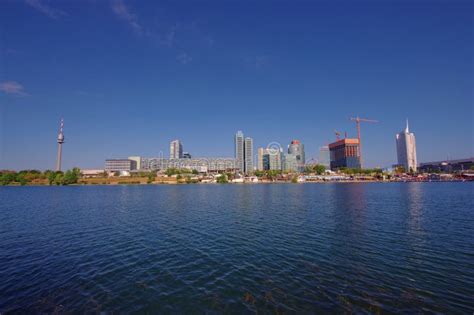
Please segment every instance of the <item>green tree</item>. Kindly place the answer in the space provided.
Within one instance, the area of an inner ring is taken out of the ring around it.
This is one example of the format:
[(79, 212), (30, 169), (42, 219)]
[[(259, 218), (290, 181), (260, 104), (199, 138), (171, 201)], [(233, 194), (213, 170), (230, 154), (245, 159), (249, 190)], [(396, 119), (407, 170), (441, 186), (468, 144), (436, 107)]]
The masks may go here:
[(314, 172), (319, 175), (325, 174), (324, 173), (326, 170), (325, 166), (320, 164), (318, 164), (314, 166)]
[(165, 172), (166, 175), (168, 176), (177, 175), (175, 174), (180, 174), (180, 170), (179, 170), (176, 168), (168, 168)]
[(15, 181), (16, 177), (16, 173), (14, 172), (9, 172), (7, 173), (3, 173), (0, 177), (0, 184), (3, 185), (8, 185), (13, 182)]
[(18, 173), (15, 179), (15, 181), (19, 183), (23, 186), (26, 185), (28, 181), (27, 182), (26, 175), (28, 173)]
[(192, 172), (192, 174), (197, 175), (200, 173), (195, 169), (193, 169)]
[(228, 180), (226, 175), (224, 174), (220, 175), (222, 176), (217, 177), (216, 181), (221, 184), (228, 183)]
[(263, 177), (265, 174), (265, 172), (261, 170), (256, 170), (255, 172), (255, 176), (259, 177)]
[(51, 185), (55, 182), (56, 174), (55, 172), (51, 172), (49, 173), (47, 178), (48, 178), (49, 185)]
[(59, 185), (63, 184), (63, 178), (64, 176), (62, 172), (56, 172), (54, 179), (54, 184)]
[(155, 180), (155, 174), (152, 172), (151, 171), (148, 175), (147, 183), (150, 184)]

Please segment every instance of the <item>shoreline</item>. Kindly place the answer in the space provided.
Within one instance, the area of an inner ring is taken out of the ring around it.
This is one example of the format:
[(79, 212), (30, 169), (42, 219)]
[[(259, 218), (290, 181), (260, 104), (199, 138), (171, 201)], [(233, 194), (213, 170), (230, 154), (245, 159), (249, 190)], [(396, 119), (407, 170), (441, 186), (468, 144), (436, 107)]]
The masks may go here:
[(474, 182), (471, 180), (442, 180), (420, 181), (393, 181), (371, 180), (340, 180), (336, 181), (309, 181), (293, 183), (290, 181), (279, 181), (269, 182), (265, 181), (259, 182), (235, 183), (200, 183), (156, 182), (151, 183), (131, 182), (126, 182), (118, 183), (120, 182), (100, 183), (80, 183), (65, 185), (33, 184), (22, 185), (18, 183), (5, 185), (2, 187), (47, 187), (70, 186), (150, 186), (173, 185), (185, 186), (192, 185), (257, 185), (280, 184), (290, 184), (294, 185), (303, 184), (348, 184), (379, 183), (383, 184), (394, 183), (463, 183)]

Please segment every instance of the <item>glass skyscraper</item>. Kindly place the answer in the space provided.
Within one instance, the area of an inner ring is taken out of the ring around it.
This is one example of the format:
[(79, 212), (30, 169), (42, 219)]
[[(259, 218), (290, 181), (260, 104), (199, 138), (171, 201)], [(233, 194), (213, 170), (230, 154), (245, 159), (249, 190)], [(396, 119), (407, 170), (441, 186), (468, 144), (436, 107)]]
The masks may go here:
[(245, 165), (244, 158), (244, 135), (242, 131), (238, 131), (235, 136), (234, 141), (234, 152), (237, 165), (237, 167), (240, 171), (244, 172), (245, 170), (244, 163)]
[(245, 164), (244, 162), (245, 171), (243, 171), (247, 174), (252, 174), (254, 170), (253, 155), (253, 139), (249, 137), (246, 137), (245, 140), (244, 152), (244, 156)]

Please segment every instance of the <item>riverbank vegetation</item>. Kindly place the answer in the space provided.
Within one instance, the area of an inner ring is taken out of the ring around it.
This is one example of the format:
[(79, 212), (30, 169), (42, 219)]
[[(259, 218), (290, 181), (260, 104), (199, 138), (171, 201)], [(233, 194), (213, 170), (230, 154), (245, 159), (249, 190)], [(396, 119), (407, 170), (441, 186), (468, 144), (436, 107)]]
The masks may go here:
[(46, 184), (53, 185), (63, 185), (76, 184), (80, 178), (81, 174), (79, 168), (74, 168), (65, 172), (59, 171), (55, 171), (47, 170), (43, 172), (36, 170), (23, 170), (18, 172), (6, 170), (0, 172), (0, 185), (35, 185), (33, 184), (42, 185)]

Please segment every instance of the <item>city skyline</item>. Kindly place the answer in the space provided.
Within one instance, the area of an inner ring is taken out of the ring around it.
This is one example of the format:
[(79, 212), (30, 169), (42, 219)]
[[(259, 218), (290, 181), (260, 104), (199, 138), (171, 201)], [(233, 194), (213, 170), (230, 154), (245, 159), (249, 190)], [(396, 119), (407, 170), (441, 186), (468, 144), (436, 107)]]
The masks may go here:
[[(283, 2), (268, 4), (198, 3), (142, 3), (127, 1), (83, 3), (39, 0), (40, 7), (28, 2), (1, 2), (0, 16), (4, 35), (0, 43), (0, 169), (54, 169), (57, 152), (57, 122), (63, 116), (67, 124), (67, 143), (63, 144), (62, 168), (100, 168), (105, 159), (113, 157), (166, 155), (170, 140), (181, 139), (193, 156), (233, 156), (234, 149), (229, 141), (236, 129), (252, 136), (254, 150), (274, 141), (285, 145), (295, 138), (305, 143), (306, 161), (319, 157), (319, 148), (335, 140), (333, 129), (356, 137), (355, 125), (348, 118), (358, 116), (378, 119), (380, 123), (362, 127), (364, 167), (389, 167), (398, 162), (393, 137), (407, 116), (416, 133), (418, 162), (474, 157), (472, 74), (473, 3), (466, 1), (457, 1), (432, 3), (395, 1), (384, 5), (375, 3)], [(446, 119), (448, 113), (457, 119)]]

